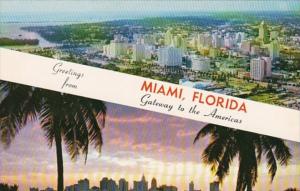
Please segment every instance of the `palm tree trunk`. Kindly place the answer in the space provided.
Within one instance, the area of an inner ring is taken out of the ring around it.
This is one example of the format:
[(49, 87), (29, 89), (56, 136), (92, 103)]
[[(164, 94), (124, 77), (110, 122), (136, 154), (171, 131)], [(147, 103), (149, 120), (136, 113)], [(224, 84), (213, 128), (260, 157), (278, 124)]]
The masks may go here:
[(64, 185), (63, 168), (63, 163), (62, 146), (62, 141), (60, 132), (58, 132), (56, 133), (55, 134), (56, 151), (57, 159), (57, 191), (63, 191), (64, 189)]
[(243, 170), (244, 161), (241, 157), (239, 163), (239, 167), (237, 179), (236, 187), (235, 191), (245, 191), (246, 186), (245, 185), (245, 178)]

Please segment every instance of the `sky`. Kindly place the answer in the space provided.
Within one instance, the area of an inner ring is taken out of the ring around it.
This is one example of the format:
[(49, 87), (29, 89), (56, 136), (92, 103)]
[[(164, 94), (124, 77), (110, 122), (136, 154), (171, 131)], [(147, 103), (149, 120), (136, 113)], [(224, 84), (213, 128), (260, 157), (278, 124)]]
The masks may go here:
[[(88, 178), (91, 186), (99, 186), (99, 182), (104, 176), (118, 180), (125, 177), (128, 181), (131, 188), (133, 180), (140, 180), (143, 173), (150, 184), (152, 178), (155, 177), (159, 185), (165, 184), (178, 186), (179, 191), (187, 190), (190, 181), (195, 182), (195, 189), (208, 190), (209, 182), (216, 179), (211, 175), (210, 168), (201, 162), (201, 153), (209, 141), (209, 138), (204, 138), (194, 145), (193, 140), (197, 132), (203, 127), (204, 123), (194, 121), (127, 107), (113, 104), (108, 104), (108, 111), (106, 127), (103, 131), (104, 143), (101, 154), (97, 153), (94, 149), (90, 149), (87, 162), (85, 165), (83, 158), (79, 158), (75, 161), (71, 161), (69, 156), (64, 152), (64, 167), (65, 185), (70, 185), (76, 183), (79, 179)], [(4, 149), (0, 146), (0, 181), (12, 184), (17, 183), (20, 187), (20, 191), (28, 191), (30, 186), (35, 186), (41, 189), (48, 186), (56, 188), (56, 161), (55, 148), (49, 148), (41, 130), (38, 122), (32, 122), (25, 126), (8, 149)], [(255, 190), (276, 190), (281, 191), (291, 186), (300, 188), (300, 183), (296, 181), (300, 179), (300, 143), (288, 142), (294, 156), (293, 159), (288, 167), (279, 167), (275, 178), (273, 184), (269, 184), (265, 162), (263, 161), (259, 168), (259, 178)], [(229, 175), (222, 186), (222, 190), (226, 191), (234, 190), (237, 171), (237, 161), (234, 161)]]
[(287, 0), (283, 1), (277, 0), (203, 0), (196, 1), (192, 0), (185, 1), (175, 0), (110, 0), (112, 1), (104, 0), (59, 0), (0, 0), (0, 23), (17, 23), (54, 24), (85, 22), (97, 22), (120, 19), (139, 19), (147, 17), (181, 16), (198, 15), (219, 12), (232, 12), (255, 11), (264, 12), (285, 11), (289, 12), (300, 11), (300, 0)]
[(1, 5), (4, 12), (8, 11), (27, 12), (49, 11), (50, 12), (54, 10), (69, 11), (77, 11), (81, 12), (97, 10), (102, 11), (127, 11), (151, 11), (155, 10), (160, 11), (176, 11), (180, 10), (197, 11), (231, 11), (238, 10), (242, 11), (261, 10), (280, 10), (282, 11), (299, 10), (299, 1), (295, 0), (242, 0), (232, 1), (234, 0), (202, 0), (198, 1), (192, 0), (185, 1), (175, 0), (165, 0), (161, 1), (155, 0), (114, 0), (110, 1), (106, 0), (89, 0), (85, 1), (75, 0), (63, 0), (61, 1), (53, 0), (1, 0)]

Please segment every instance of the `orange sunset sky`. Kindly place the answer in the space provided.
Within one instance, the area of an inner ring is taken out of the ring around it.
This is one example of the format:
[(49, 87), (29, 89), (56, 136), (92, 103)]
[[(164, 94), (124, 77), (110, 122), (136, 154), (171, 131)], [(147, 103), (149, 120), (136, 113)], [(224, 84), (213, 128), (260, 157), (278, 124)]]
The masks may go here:
[[(152, 177), (156, 178), (159, 185), (165, 184), (177, 186), (179, 191), (187, 190), (190, 181), (194, 181), (195, 185), (195, 189), (208, 190), (210, 181), (215, 180), (211, 175), (210, 168), (201, 162), (201, 153), (207, 144), (209, 140), (208, 138), (203, 139), (195, 145), (193, 145), (193, 140), (198, 130), (202, 128), (204, 123), (169, 116), (112, 104), (108, 104), (108, 113), (106, 127), (103, 132), (104, 140), (104, 144), (100, 156), (96, 151), (91, 148), (88, 157), (87, 164), (81, 157), (73, 163), (68, 155), (64, 152), (64, 167), (65, 185), (75, 184), (79, 179), (86, 178), (90, 179), (90, 186), (99, 186), (99, 182), (104, 176), (118, 180), (125, 177), (129, 182), (131, 188), (133, 180), (140, 180), (143, 173), (150, 184)], [(42, 189), (48, 186), (56, 188), (56, 162), (55, 147), (49, 149), (38, 122), (32, 122), (23, 128), (10, 147), (6, 150), (0, 145), (0, 182), (6, 182), (12, 184), (18, 184), (21, 191), (28, 191), (30, 187), (34, 186)], [(289, 187), (296, 187), (300, 188), (300, 167), (300, 143), (288, 142), (293, 154), (293, 159), (288, 167), (279, 167), (275, 178), (273, 184), (269, 184), (269, 178), (267, 175), (267, 168), (263, 159), (259, 169), (259, 177), (255, 190), (283, 190)], [(229, 175), (222, 186), (223, 191), (229, 191), (234, 190), (237, 171), (236, 162), (234, 162)]]

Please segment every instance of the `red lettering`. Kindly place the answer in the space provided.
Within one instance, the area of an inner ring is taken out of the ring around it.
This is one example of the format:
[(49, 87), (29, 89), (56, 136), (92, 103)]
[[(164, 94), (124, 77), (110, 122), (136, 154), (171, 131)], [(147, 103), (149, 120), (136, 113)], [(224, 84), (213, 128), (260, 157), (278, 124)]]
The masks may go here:
[(141, 91), (143, 91), (143, 90), (147, 92), (149, 91), (152, 92), (152, 83), (151, 81), (148, 85), (147, 82), (148, 81), (144, 81), (142, 87), (141, 86)]
[[(209, 105), (214, 105), (215, 103), (215, 97), (212, 95), (208, 95), (206, 99), (206, 103)], [(212, 98), (213, 101), (211, 102), (209, 102), (209, 98)]]
[(216, 106), (220, 106), (219, 105), (223, 108), (223, 106), (224, 98), (222, 97), (218, 97), (217, 101)]

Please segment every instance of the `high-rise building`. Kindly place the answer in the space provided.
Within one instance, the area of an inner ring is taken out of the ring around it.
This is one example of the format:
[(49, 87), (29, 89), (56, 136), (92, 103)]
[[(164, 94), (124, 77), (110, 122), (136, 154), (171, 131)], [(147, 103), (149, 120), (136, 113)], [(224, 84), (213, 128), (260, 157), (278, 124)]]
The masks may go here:
[(176, 186), (171, 186), (163, 185), (159, 187), (159, 190), (162, 191), (177, 191), (178, 190)]
[(155, 47), (151, 45), (145, 45), (145, 59), (151, 59), (151, 58), (155, 51)]
[(166, 33), (165, 32), (164, 42), (165, 40), (165, 45), (168, 46), (172, 44), (173, 37), (172, 30), (172, 29), (168, 29)]
[(215, 48), (221, 48), (223, 46), (224, 42), (222, 36), (215, 33), (212, 35), (212, 46)]
[(89, 180), (86, 178), (78, 181), (79, 191), (89, 191)]
[(197, 42), (198, 48), (199, 49), (204, 48), (208, 48), (212, 46), (212, 35), (209, 33), (201, 33), (203, 34), (198, 34)]
[(246, 55), (250, 54), (251, 50), (251, 43), (252, 42), (245, 40), (241, 42), (241, 48), (240, 49), (243, 54), (248, 54)]
[(260, 55), (261, 51), (261, 50), (260, 46), (256, 45), (252, 45), (251, 48), (250, 54), (251, 56)]
[(134, 33), (136, 34), (133, 34), (133, 42), (137, 42), (135, 43), (142, 41), (143, 41), (143, 35), (138, 33)]
[(179, 48), (182, 52), (183, 53), (187, 52), (186, 51), (186, 43), (187, 45), (185, 38), (184, 39), (181, 35), (177, 35), (173, 37), (172, 41), (172, 45), (177, 48)]
[(48, 187), (44, 190), (47, 191), (54, 191), (54, 189), (49, 187)]
[(269, 33), (267, 24), (263, 21), (262, 21), (259, 27), (259, 40), (264, 43), (267, 43), (268, 41), (268, 33)]
[(260, 81), (264, 79), (266, 77), (270, 77), (272, 74), (272, 68), (271, 59), (268, 57), (262, 57), (260, 58), (252, 59), (250, 63), (250, 78), (256, 80)]
[(143, 174), (141, 181), (134, 181), (134, 186), (133, 190), (136, 191), (148, 191), (148, 183), (145, 179), (145, 177)]
[(158, 62), (160, 66), (180, 66), (182, 63), (182, 53), (180, 49), (174, 47), (170, 47), (164, 47), (159, 49), (158, 54)]
[(139, 62), (143, 60), (144, 58), (145, 60), (145, 45), (139, 42), (135, 43), (137, 44), (134, 44), (132, 49), (133, 53), (133, 61)]
[(260, 81), (264, 79), (264, 75), (265, 71), (264, 70), (265, 66), (264, 65), (264, 61), (262, 59), (258, 58), (254, 59), (252, 59), (250, 63), (250, 78), (255, 80), (259, 80)]
[(127, 181), (123, 178), (119, 180), (119, 191), (128, 191), (128, 181)]
[(65, 191), (80, 191), (80, 188), (78, 184), (74, 184), (74, 185), (67, 186), (65, 187)]
[(109, 179), (106, 177), (102, 178), (102, 180), (100, 182), (100, 191), (108, 191), (108, 183)]
[(157, 42), (157, 36), (154, 34), (145, 34), (143, 37), (145, 45), (146, 44), (151, 45), (155, 45)]
[(38, 191), (40, 190), (36, 187), (30, 187), (29, 191)]
[(157, 184), (157, 182), (155, 178), (152, 178), (151, 182), (151, 186), (149, 190), (150, 191), (158, 191)]
[(116, 183), (113, 179), (109, 179), (108, 182), (108, 191), (118, 191), (118, 187)]
[(194, 191), (194, 184), (192, 180), (189, 184), (189, 191)]
[(152, 178), (151, 185), (151, 189), (155, 189), (156, 191), (157, 187), (157, 180), (154, 178)]
[(219, 191), (219, 182), (217, 181), (213, 181), (215, 182), (211, 182), (210, 185), (210, 191)]
[(103, 46), (103, 55), (104, 55), (110, 58), (117, 58), (121, 56), (126, 55), (127, 51), (128, 44), (128, 40), (120, 35), (115, 35), (114, 40), (111, 41), (110, 44), (106, 45)]
[(224, 38), (224, 47), (229, 49), (233, 48), (234, 44), (234, 40), (230, 35), (226, 35)]
[(106, 177), (104, 177), (100, 182), (100, 191), (118, 191), (118, 187), (116, 183), (113, 179), (109, 179)]
[(240, 43), (244, 40), (246, 35), (245, 34), (244, 32), (239, 32), (235, 34), (235, 39), (236, 43)]
[(71, 186), (66, 186), (65, 189), (65, 191), (74, 191), (74, 185), (69, 185)]
[(210, 69), (210, 59), (205, 57), (201, 57), (193, 56), (191, 59), (192, 64), (191, 65), (191, 69), (195, 71), (197, 71), (208, 72)]
[(94, 186), (89, 190), (92, 191), (100, 191), (99, 187)]
[(196, 49), (197, 47), (197, 36), (193, 36), (190, 42), (189, 41), (189, 46)]
[(279, 54), (280, 48), (279, 42), (276, 40), (274, 40), (270, 43), (269, 48), (269, 55), (272, 60), (279, 58)]

